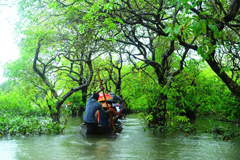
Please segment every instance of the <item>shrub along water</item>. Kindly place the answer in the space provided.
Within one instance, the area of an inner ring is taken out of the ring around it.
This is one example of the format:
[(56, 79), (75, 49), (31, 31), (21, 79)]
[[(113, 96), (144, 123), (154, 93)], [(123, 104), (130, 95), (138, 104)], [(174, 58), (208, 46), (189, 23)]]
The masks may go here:
[(0, 91), (0, 137), (4, 136), (5, 135), (18, 135), (39, 134), (60, 133), (64, 131), (64, 127), (65, 126), (60, 123), (53, 122), (51, 118), (45, 113), (47, 113), (46, 109), (41, 108), (32, 106), (33, 105), (28, 105), (29, 103), (26, 99), (26, 98), (21, 96), (21, 94), (17, 94), (16, 92), (9, 92), (7, 93)]
[(36, 134), (55, 133), (61, 133), (64, 129), (64, 125), (54, 122), (49, 118), (45, 117), (29, 117), (19, 116), (13, 117), (10, 115), (6, 114), (2, 116), (0, 116), (0, 130), (1, 136), (6, 135), (21, 135)]

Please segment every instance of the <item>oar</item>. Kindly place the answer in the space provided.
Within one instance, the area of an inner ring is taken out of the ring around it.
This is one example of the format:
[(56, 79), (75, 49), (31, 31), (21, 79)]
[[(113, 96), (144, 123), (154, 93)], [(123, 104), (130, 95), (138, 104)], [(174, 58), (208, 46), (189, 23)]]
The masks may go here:
[[(110, 116), (110, 122), (112, 126), (115, 136), (116, 134), (116, 130), (114, 124), (113, 116), (110, 110), (109, 114)], [(103, 93), (106, 105), (107, 105), (107, 109), (109, 110), (109, 108), (106, 97), (103, 89)], [(101, 89), (102, 88), (102, 84), (99, 73), (98, 71), (97, 73), (99, 80)]]

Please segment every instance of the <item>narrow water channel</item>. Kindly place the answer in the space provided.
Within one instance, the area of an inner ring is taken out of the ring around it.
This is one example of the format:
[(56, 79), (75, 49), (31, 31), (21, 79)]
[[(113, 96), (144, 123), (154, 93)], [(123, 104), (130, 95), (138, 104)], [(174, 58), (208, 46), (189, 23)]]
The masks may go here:
[(0, 140), (0, 160), (77, 160), (92, 159), (96, 160), (107, 159), (118, 159), (123, 160), (127, 159), (154, 160), (160, 159), (167, 160), (181, 159), (192, 160), (236, 160), (240, 160), (240, 144), (239, 140), (229, 141), (224, 141), (213, 139), (211, 135), (207, 133), (198, 133), (197, 136), (190, 135), (187, 137), (183, 134), (155, 134), (144, 132), (140, 121), (136, 115), (129, 115), (126, 120), (123, 120), (124, 126), (123, 131), (115, 137), (113, 136), (85, 136), (81, 134), (79, 126), (82, 122), (80, 118), (73, 118), (69, 119), (68, 125), (64, 133), (59, 135), (52, 135), (12, 137), (5, 137)]

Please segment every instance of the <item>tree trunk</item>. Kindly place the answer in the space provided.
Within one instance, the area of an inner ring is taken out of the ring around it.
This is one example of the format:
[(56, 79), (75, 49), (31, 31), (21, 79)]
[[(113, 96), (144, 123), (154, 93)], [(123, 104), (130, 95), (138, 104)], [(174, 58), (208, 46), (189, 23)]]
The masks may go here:
[(118, 81), (117, 85), (116, 86), (116, 93), (115, 94), (119, 96), (121, 96), (121, 81)]
[[(85, 88), (82, 88), (82, 101), (85, 105), (86, 104), (87, 98), (87, 87), (83, 87)], [(85, 107), (84, 106), (80, 106), (79, 108), (78, 115), (82, 115), (85, 110)]]
[(157, 99), (157, 104), (154, 108), (154, 106), (149, 108), (149, 115), (150, 113), (153, 117), (154, 118), (150, 121), (149, 122), (149, 126), (151, 127), (162, 126), (166, 125), (166, 108), (167, 96), (162, 93), (161, 93)]
[(55, 106), (57, 111), (56, 113), (51, 113), (51, 116), (54, 122), (59, 122), (60, 120), (61, 114), (60, 116), (60, 111), (61, 107), (64, 102), (65, 101), (58, 101)]
[(52, 118), (54, 122), (59, 122), (60, 120), (60, 112), (61, 111), (57, 110), (57, 113), (52, 114)]
[(86, 103), (87, 99), (87, 87), (88, 86), (84, 87), (81, 89), (82, 93), (82, 99), (83, 103), (87, 104)]

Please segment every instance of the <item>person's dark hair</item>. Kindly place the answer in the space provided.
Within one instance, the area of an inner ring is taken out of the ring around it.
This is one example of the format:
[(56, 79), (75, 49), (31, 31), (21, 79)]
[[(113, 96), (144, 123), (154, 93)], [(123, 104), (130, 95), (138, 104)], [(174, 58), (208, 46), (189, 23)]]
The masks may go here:
[(99, 96), (99, 94), (95, 92), (94, 94), (93, 92), (93, 96), (92, 99), (98, 100)]
[(107, 103), (111, 105), (112, 105), (112, 101), (108, 101), (107, 99)]

